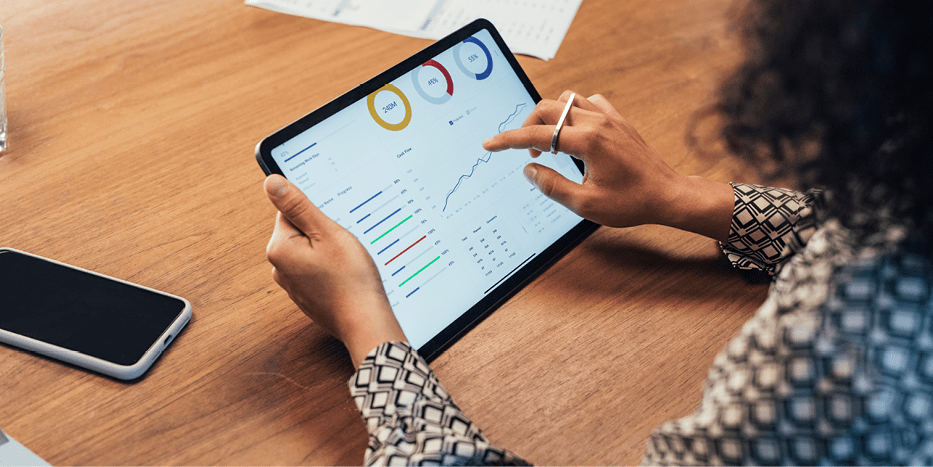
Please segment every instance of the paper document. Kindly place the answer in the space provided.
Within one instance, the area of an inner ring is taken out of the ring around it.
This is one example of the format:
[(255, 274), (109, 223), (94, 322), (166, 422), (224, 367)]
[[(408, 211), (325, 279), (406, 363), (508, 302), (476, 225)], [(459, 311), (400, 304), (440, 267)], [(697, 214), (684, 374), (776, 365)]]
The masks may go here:
[(0, 429), (0, 466), (48, 466), (50, 465), (21, 444), (4, 433)]
[(363, 26), (404, 35), (437, 40), (478, 18), (486, 18), (495, 25), (512, 51), (548, 60), (554, 57), (580, 5), (583, 0), (395, 0), (391, 1), (355, 0), (246, 0), (246, 4), (279, 12), (345, 24)]

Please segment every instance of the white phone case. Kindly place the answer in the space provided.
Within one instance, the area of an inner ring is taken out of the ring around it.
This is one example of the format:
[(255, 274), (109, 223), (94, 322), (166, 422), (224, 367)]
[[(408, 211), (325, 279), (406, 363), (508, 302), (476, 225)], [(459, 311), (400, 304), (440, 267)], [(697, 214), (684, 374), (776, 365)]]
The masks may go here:
[(132, 365), (121, 365), (24, 336), (0, 329), (0, 341), (10, 345), (84, 368), (122, 380), (132, 380), (144, 374), (189, 321), (192, 315), (192, 309), (190, 304), (186, 299), (160, 291), (47, 258), (10, 248), (0, 248), (0, 250), (6, 250), (35, 258), (89, 274), (128, 285), (132, 287), (148, 291), (181, 300), (185, 305), (183, 310), (167, 329), (150, 347), (144, 354), (139, 361)]

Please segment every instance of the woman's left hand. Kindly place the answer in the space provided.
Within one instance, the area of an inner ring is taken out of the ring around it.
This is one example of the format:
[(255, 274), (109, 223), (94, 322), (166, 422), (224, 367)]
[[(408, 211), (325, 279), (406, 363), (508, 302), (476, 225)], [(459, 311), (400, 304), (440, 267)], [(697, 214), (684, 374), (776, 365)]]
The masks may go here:
[(407, 341), (389, 304), (378, 270), (371, 257), (356, 237), (322, 213), (300, 190), (280, 175), (272, 175), (265, 180), (264, 188), (269, 198), (279, 211), (273, 233), (267, 248), (267, 258), (273, 266), (272, 277), (307, 316), (346, 345), (354, 364), (357, 368), (370, 350), (387, 341)]

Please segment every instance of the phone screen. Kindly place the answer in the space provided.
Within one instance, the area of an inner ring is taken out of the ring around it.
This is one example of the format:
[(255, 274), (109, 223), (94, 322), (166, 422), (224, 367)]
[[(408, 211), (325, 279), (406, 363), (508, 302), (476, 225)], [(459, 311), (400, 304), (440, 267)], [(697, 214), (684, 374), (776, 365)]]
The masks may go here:
[(132, 365), (139, 361), (185, 309), (186, 303), (178, 298), (54, 262), (13, 251), (0, 249), (0, 329), (120, 365)]

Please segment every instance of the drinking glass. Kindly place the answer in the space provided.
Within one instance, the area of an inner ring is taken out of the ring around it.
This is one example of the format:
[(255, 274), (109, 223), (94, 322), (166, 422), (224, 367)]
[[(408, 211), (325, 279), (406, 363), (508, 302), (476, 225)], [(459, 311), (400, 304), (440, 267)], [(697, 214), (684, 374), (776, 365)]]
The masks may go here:
[(5, 100), (5, 88), (4, 71), (5, 67), (3, 49), (3, 31), (1, 26), (0, 29), (0, 153), (6, 148), (7, 142), (7, 120)]

